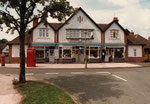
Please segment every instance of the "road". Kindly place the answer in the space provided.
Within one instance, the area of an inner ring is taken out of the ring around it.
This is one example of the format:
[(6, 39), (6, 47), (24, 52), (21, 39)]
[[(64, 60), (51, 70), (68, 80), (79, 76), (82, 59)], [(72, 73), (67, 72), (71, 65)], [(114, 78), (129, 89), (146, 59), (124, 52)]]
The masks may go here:
[[(149, 104), (150, 102), (149, 95), (150, 97), (150, 70), (149, 66), (144, 68), (134, 68), (114, 69), (80, 69), (54, 69), (27, 69), (26, 71), (26, 75), (31, 77), (31, 76), (37, 79), (40, 79), (51, 82), (65, 89), (69, 92), (82, 104)], [(6, 69), (1, 68), (0, 71), (1, 74), (13, 74), (15, 75), (19, 73), (19, 69)]]

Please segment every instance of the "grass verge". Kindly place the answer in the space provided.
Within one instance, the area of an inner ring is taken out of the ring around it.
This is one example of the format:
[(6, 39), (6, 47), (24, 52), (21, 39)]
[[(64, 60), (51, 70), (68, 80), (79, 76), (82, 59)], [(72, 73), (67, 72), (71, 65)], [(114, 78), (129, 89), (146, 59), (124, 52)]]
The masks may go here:
[(54, 86), (41, 82), (38, 82), (31, 81), (27, 82), (23, 84), (18, 84), (14, 86), (24, 95), (24, 100), (23, 98), (22, 104), (76, 104), (70, 96), (62, 90)]

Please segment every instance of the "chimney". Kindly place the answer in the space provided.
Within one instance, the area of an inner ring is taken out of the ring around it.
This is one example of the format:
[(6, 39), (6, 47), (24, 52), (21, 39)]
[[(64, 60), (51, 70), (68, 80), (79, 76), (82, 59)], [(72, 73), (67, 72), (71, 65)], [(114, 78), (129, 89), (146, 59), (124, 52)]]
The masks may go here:
[(33, 20), (33, 27), (37, 25), (38, 24), (38, 20), (37, 15), (34, 15)]
[(119, 22), (118, 17), (114, 17), (113, 20), (114, 21)]
[(148, 40), (150, 40), (150, 37), (148, 37)]
[(130, 35), (134, 35), (134, 33), (131, 29)]

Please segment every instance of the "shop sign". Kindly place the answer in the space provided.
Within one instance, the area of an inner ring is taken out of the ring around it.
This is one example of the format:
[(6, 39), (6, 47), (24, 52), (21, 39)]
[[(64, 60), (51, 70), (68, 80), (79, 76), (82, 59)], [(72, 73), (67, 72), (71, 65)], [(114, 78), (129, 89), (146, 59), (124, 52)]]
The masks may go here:
[(59, 59), (59, 50), (58, 49), (54, 49), (54, 55), (55, 59)]
[(65, 47), (62, 48), (64, 49), (71, 49), (73, 47), (69, 46), (65, 46)]

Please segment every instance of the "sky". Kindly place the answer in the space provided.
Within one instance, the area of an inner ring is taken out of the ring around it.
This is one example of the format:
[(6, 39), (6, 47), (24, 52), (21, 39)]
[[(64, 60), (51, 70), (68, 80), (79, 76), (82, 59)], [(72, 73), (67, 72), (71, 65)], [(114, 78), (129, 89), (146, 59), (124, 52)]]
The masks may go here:
[[(125, 29), (126, 27), (129, 31), (133, 30), (135, 34), (139, 34), (144, 37), (146, 38), (150, 37), (150, 0), (68, 0), (73, 7), (75, 8), (82, 7), (93, 20), (97, 23), (104, 23), (108, 24), (109, 23), (113, 20), (113, 17), (118, 17), (120, 25), (121, 24)], [(17, 33), (13, 34), (14, 35), (6, 34), (4, 31), (6, 31), (6, 28), (4, 28), (4, 30), (2, 33), (0, 30), (0, 39), (5, 38), (9, 40), (11, 40), (17, 36)], [(49, 17), (49, 22), (57, 22), (57, 21), (50, 18)]]

